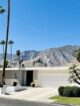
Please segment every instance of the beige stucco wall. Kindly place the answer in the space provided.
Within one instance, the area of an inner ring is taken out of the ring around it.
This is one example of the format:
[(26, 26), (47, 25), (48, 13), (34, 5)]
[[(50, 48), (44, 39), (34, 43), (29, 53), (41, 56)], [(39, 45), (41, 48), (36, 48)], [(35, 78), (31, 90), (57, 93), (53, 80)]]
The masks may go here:
[[(19, 83), (19, 84), (22, 83), (22, 71), (20, 70), (15, 70), (17, 71), (10, 70), (12, 71), (8, 70), (10, 71), (6, 71), (6, 83), (10, 84), (10, 81), (11, 79), (11, 82), (15, 82), (15, 81)], [(11, 84), (12, 86), (12, 83)], [(10, 79), (10, 80), (9, 80), (9, 79)]]
[[(20, 84), (26, 85), (26, 75), (27, 75), (26, 71), (30, 71), (31, 70), (32, 71), (33, 69), (33, 82), (36, 82), (38, 86), (46, 86), (57, 87), (61, 85), (65, 85), (69, 84), (68, 79), (69, 73), (69, 69), (68, 71), (69, 67), (32, 67), (30, 68), (26, 68), (19, 70), (21, 69), (17, 68), (7, 69), (6, 74), (6, 79), (17, 79), (18, 80)], [(0, 68), (0, 78), (1, 80), (1, 75), (2, 71)]]
[[(24, 71), (26, 70), (7, 70), (5, 75), (6, 75), (5, 79), (6, 77), (6, 84), (13, 85), (13, 81), (14, 83), (15, 81), (19, 83), (21, 85), (25, 85), (26, 87), (26, 81), (27, 77), (26, 79), (27, 75), (27, 71), (30, 71), (28, 70)], [(38, 71), (37, 70), (33, 70), (33, 82), (37, 83), (38, 75)], [(2, 71), (0, 71), (0, 79), (1, 77), (2, 73), (1, 75)], [(32, 70), (31, 69), (31, 71), (32, 71)]]

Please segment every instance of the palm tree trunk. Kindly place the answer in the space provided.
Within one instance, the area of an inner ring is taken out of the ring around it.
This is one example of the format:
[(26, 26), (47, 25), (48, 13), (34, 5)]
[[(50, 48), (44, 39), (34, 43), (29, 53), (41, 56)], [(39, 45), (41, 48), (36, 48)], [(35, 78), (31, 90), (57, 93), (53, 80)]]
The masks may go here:
[(3, 43), (3, 55), (2, 60), (2, 64), (3, 66), (4, 54), (4, 47), (5, 47)]
[(9, 34), (9, 30), (10, 18), (10, 0), (8, 0), (8, 11), (7, 20), (7, 24), (6, 37), (6, 41), (5, 48), (4, 59), (3, 68), (2, 79), (2, 83), (4, 86), (5, 82), (5, 73), (6, 63), (7, 51), (8, 39)]
[(4, 59), (4, 45), (2, 45), (3, 47), (3, 55), (2, 59)]
[(3, 46), (3, 56), (4, 54), (4, 44)]
[(12, 60), (12, 44), (10, 46), (11, 50), (11, 54), (10, 63), (11, 66)]

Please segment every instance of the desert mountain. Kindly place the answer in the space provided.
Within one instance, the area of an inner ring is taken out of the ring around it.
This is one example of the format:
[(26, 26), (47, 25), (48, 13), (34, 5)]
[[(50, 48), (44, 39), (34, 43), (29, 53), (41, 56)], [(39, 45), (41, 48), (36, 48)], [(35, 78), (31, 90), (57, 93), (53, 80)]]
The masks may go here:
[(33, 59), (27, 60), (29, 61), (24, 61), (25, 66), (31, 66), (29, 67), (35, 66), (35, 67), (39, 66), (44, 67), (45, 65), (45, 67), (60, 66), (64, 66), (76, 63), (78, 63), (75, 57), (75, 50), (79, 48), (78, 46), (63, 46), (65, 47), (56, 48), (52, 48), (39, 52), (37, 56)]
[[(42, 67), (46, 66), (44, 67), (60, 66), (64, 66), (69, 65), (73, 63), (74, 65), (74, 63), (78, 63), (75, 57), (75, 49), (76, 51), (79, 47), (80, 46), (75, 46), (67, 45), (67, 46), (56, 48), (52, 48), (42, 51), (37, 51), (33, 50), (25, 51), (21, 53), (21, 59), (23, 59), (24, 66), (31, 67), (35, 66), (35, 67), (39, 66)], [(13, 55), (13, 61), (17, 61), (16, 55)], [(2, 61), (2, 54), (0, 54), (0, 61)], [(10, 54), (8, 54), (7, 59), (10, 60)]]

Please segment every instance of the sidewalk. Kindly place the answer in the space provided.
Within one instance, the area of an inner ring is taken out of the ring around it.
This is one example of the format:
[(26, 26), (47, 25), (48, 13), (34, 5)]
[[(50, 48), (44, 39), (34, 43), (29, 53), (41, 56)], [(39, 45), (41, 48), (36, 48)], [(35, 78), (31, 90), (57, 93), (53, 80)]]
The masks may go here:
[(40, 88), (31, 88), (33, 87), (29, 88), (26, 90), (18, 92), (16, 92), (11, 95), (0, 95), (0, 97), (5, 97), (6, 99), (6, 97), (11, 99), (24, 100), (32, 101), (41, 102), (49, 103), (54, 102), (48, 98), (50, 98), (50, 97), (58, 94), (57, 89), (55, 88), (46, 87)]

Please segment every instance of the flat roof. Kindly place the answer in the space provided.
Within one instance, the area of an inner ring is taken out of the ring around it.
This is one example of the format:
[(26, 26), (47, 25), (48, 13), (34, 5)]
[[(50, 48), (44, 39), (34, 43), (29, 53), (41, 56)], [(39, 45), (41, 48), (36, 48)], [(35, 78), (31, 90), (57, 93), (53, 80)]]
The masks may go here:
[[(26, 67), (22, 68), (18, 67), (8, 68), (6, 68), (6, 71), (32, 71), (33, 69), (33, 71), (46, 72), (68, 72), (69, 70), (69, 66), (66, 66), (62, 67)], [(0, 68), (0, 71), (4, 70), (2, 69), (4, 68)], [(79, 69), (80, 67), (80, 66), (78, 67)]]
[[(6, 70), (65, 70), (70, 68), (67, 66), (64, 67), (28, 67), (22, 68), (16, 67), (10, 68), (6, 68)], [(4, 68), (0, 68), (0, 71), (4, 70), (2, 69)]]

